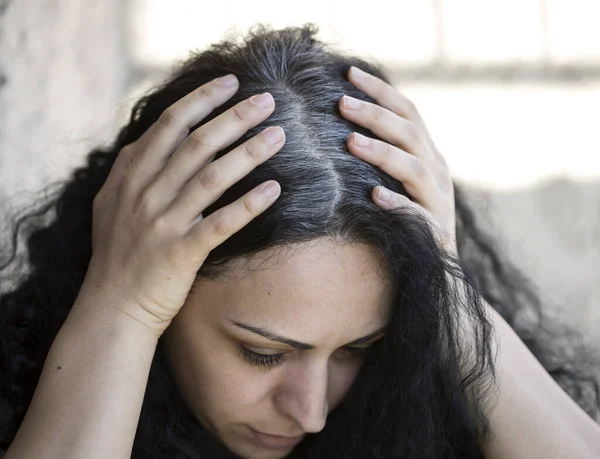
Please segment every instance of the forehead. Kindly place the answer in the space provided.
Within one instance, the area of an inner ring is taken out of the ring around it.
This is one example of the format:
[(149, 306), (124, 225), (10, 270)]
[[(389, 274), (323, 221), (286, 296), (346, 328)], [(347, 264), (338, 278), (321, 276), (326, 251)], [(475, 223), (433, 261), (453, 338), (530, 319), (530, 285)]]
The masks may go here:
[(293, 246), (283, 251), (264, 252), (260, 256), (236, 265), (224, 278), (202, 282), (199, 287), (209, 309), (208, 313), (215, 319), (224, 320), (230, 319), (264, 327), (290, 338), (319, 345), (338, 345), (360, 337), (379, 328), (387, 323), (392, 295), (391, 285), (371, 247), (363, 244), (342, 244), (329, 239), (319, 239), (305, 244)]

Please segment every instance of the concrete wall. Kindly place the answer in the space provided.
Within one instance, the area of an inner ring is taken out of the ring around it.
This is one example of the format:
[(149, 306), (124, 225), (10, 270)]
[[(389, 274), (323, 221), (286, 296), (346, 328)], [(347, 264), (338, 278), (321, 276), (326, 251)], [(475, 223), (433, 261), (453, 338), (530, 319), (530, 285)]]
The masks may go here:
[(20, 190), (35, 190), (48, 181), (63, 177), (70, 167), (80, 162), (83, 153), (93, 146), (112, 137), (115, 129), (115, 113), (124, 98), (128, 71), (127, 49), (124, 45), (124, 3), (120, 0), (105, 0), (98, 2), (75, 0), (3, 0), (0, 17), (0, 73), (2, 84), (0, 88), (0, 197), (12, 196)]
[(506, 191), (492, 191), (471, 187), (469, 193), (484, 228), (495, 234), (502, 249), (537, 286), (549, 314), (581, 331), (584, 340), (600, 351), (600, 274), (600, 183), (556, 179), (526, 190)]

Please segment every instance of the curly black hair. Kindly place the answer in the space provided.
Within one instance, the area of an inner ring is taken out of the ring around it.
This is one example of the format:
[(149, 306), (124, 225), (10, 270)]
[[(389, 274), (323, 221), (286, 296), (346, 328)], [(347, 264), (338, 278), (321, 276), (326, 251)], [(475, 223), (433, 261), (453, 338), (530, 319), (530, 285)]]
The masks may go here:
[[(482, 458), (482, 445), (491, 439), (487, 403), (497, 391), (491, 343), (495, 332), (484, 308), (483, 298), (506, 320), (557, 383), (594, 419), (599, 413), (600, 390), (593, 368), (599, 368), (575, 331), (548, 321), (534, 286), (501, 252), (492, 238), (480, 228), (462, 185), (455, 182), (458, 258), (442, 249), (426, 219), (409, 211), (387, 212), (372, 204), (371, 189), (379, 184), (408, 196), (402, 184), (379, 169), (355, 157), (347, 150), (347, 137), (353, 130), (377, 138), (372, 132), (345, 119), (338, 111), (338, 102), (343, 93), (374, 103), (345, 78), (352, 64), (390, 82), (380, 66), (337, 50), (315, 38), (319, 28), (312, 24), (275, 30), (259, 23), (240, 41), (233, 37), (213, 45), (178, 65), (169, 79), (142, 97), (134, 106), (129, 120), (110, 146), (90, 151), (86, 165), (75, 170), (67, 181), (53, 183), (40, 192), (33, 204), (14, 211), (5, 205), (9, 231), (3, 235), (7, 243), (1, 267), (0, 330), (0, 448), (7, 449), (20, 426), (30, 402), (50, 346), (75, 301), (91, 258), (92, 203), (120, 150), (140, 137), (167, 107), (197, 87), (227, 73), (234, 73), (240, 81), (238, 93), (204, 119), (205, 123), (251, 95), (269, 91), (277, 103), (273, 115), (217, 155), (217, 159), (270, 125), (282, 126), (287, 140), (281, 151), (240, 180), (202, 213), (206, 217), (270, 178), (279, 181), (283, 193), (271, 207), (210, 253), (197, 275), (202, 279), (221, 275), (233, 261), (271, 248), (331, 236), (374, 247), (396, 288), (388, 333), (376, 344), (343, 402), (329, 416), (323, 431), (308, 435), (290, 456), (313, 458)], [(236, 457), (217, 439), (207, 432), (190, 412), (168, 370), (160, 339), (151, 368), (132, 453), (132, 458), (217, 458)], [(457, 335), (459, 317), (468, 324), (478, 358), (466, 363)], [(468, 295), (458, 295), (450, 279), (458, 280)], [(27, 243), (27, 250), (18, 252), (19, 235)]]

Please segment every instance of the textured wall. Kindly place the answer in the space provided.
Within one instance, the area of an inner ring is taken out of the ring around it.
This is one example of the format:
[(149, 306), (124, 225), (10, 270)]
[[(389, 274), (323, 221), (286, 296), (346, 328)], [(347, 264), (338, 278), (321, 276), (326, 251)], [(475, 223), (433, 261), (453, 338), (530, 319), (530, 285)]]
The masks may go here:
[(483, 228), (494, 232), (504, 252), (536, 285), (547, 309), (551, 315), (581, 331), (585, 340), (600, 351), (600, 182), (581, 183), (565, 180), (553, 180), (529, 190), (508, 192), (484, 191), (473, 188), (468, 192)]
[(63, 176), (70, 166), (80, 162), (82, 153), (90, 146), (111, 137), (114, 130), (115, 111), (123, 99), (127, 72), (126, 51), (123, 38), (124, 9), (122, 0), (105, 0), (94, 2), (75, 0), (0, 0), (0, 75), (2, 84), (0, 88), (0, 198), (15, 194), (20, 189), (37, 190), (43, 183)]

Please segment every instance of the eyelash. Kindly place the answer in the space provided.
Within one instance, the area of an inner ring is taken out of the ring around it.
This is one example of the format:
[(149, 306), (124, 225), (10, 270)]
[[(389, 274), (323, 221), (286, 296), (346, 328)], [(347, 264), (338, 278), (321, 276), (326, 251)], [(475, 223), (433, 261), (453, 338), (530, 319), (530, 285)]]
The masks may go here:
[[(238, 347), (239, 354), (248, 362), (254, 366), (264, 369), (269, 370), (273, 367), (281, 365), (285, 361), (284, 353), (270, 354), (263, 354), (252, 351), (245, 346), (241, 344)], [(349, 348), (342, 348), (342, 350), (352, 358), (358, 358), (366, 355), (371, 348)]]
[(261, 368), (268, 370), (275, 366), (281, 365), (284, 361), (284, 357), (283, 353), (273, 354), (263, 354), (252, 351), (243, 345), (239, 344), (239, 353), (246, 361), (255, 366)]

